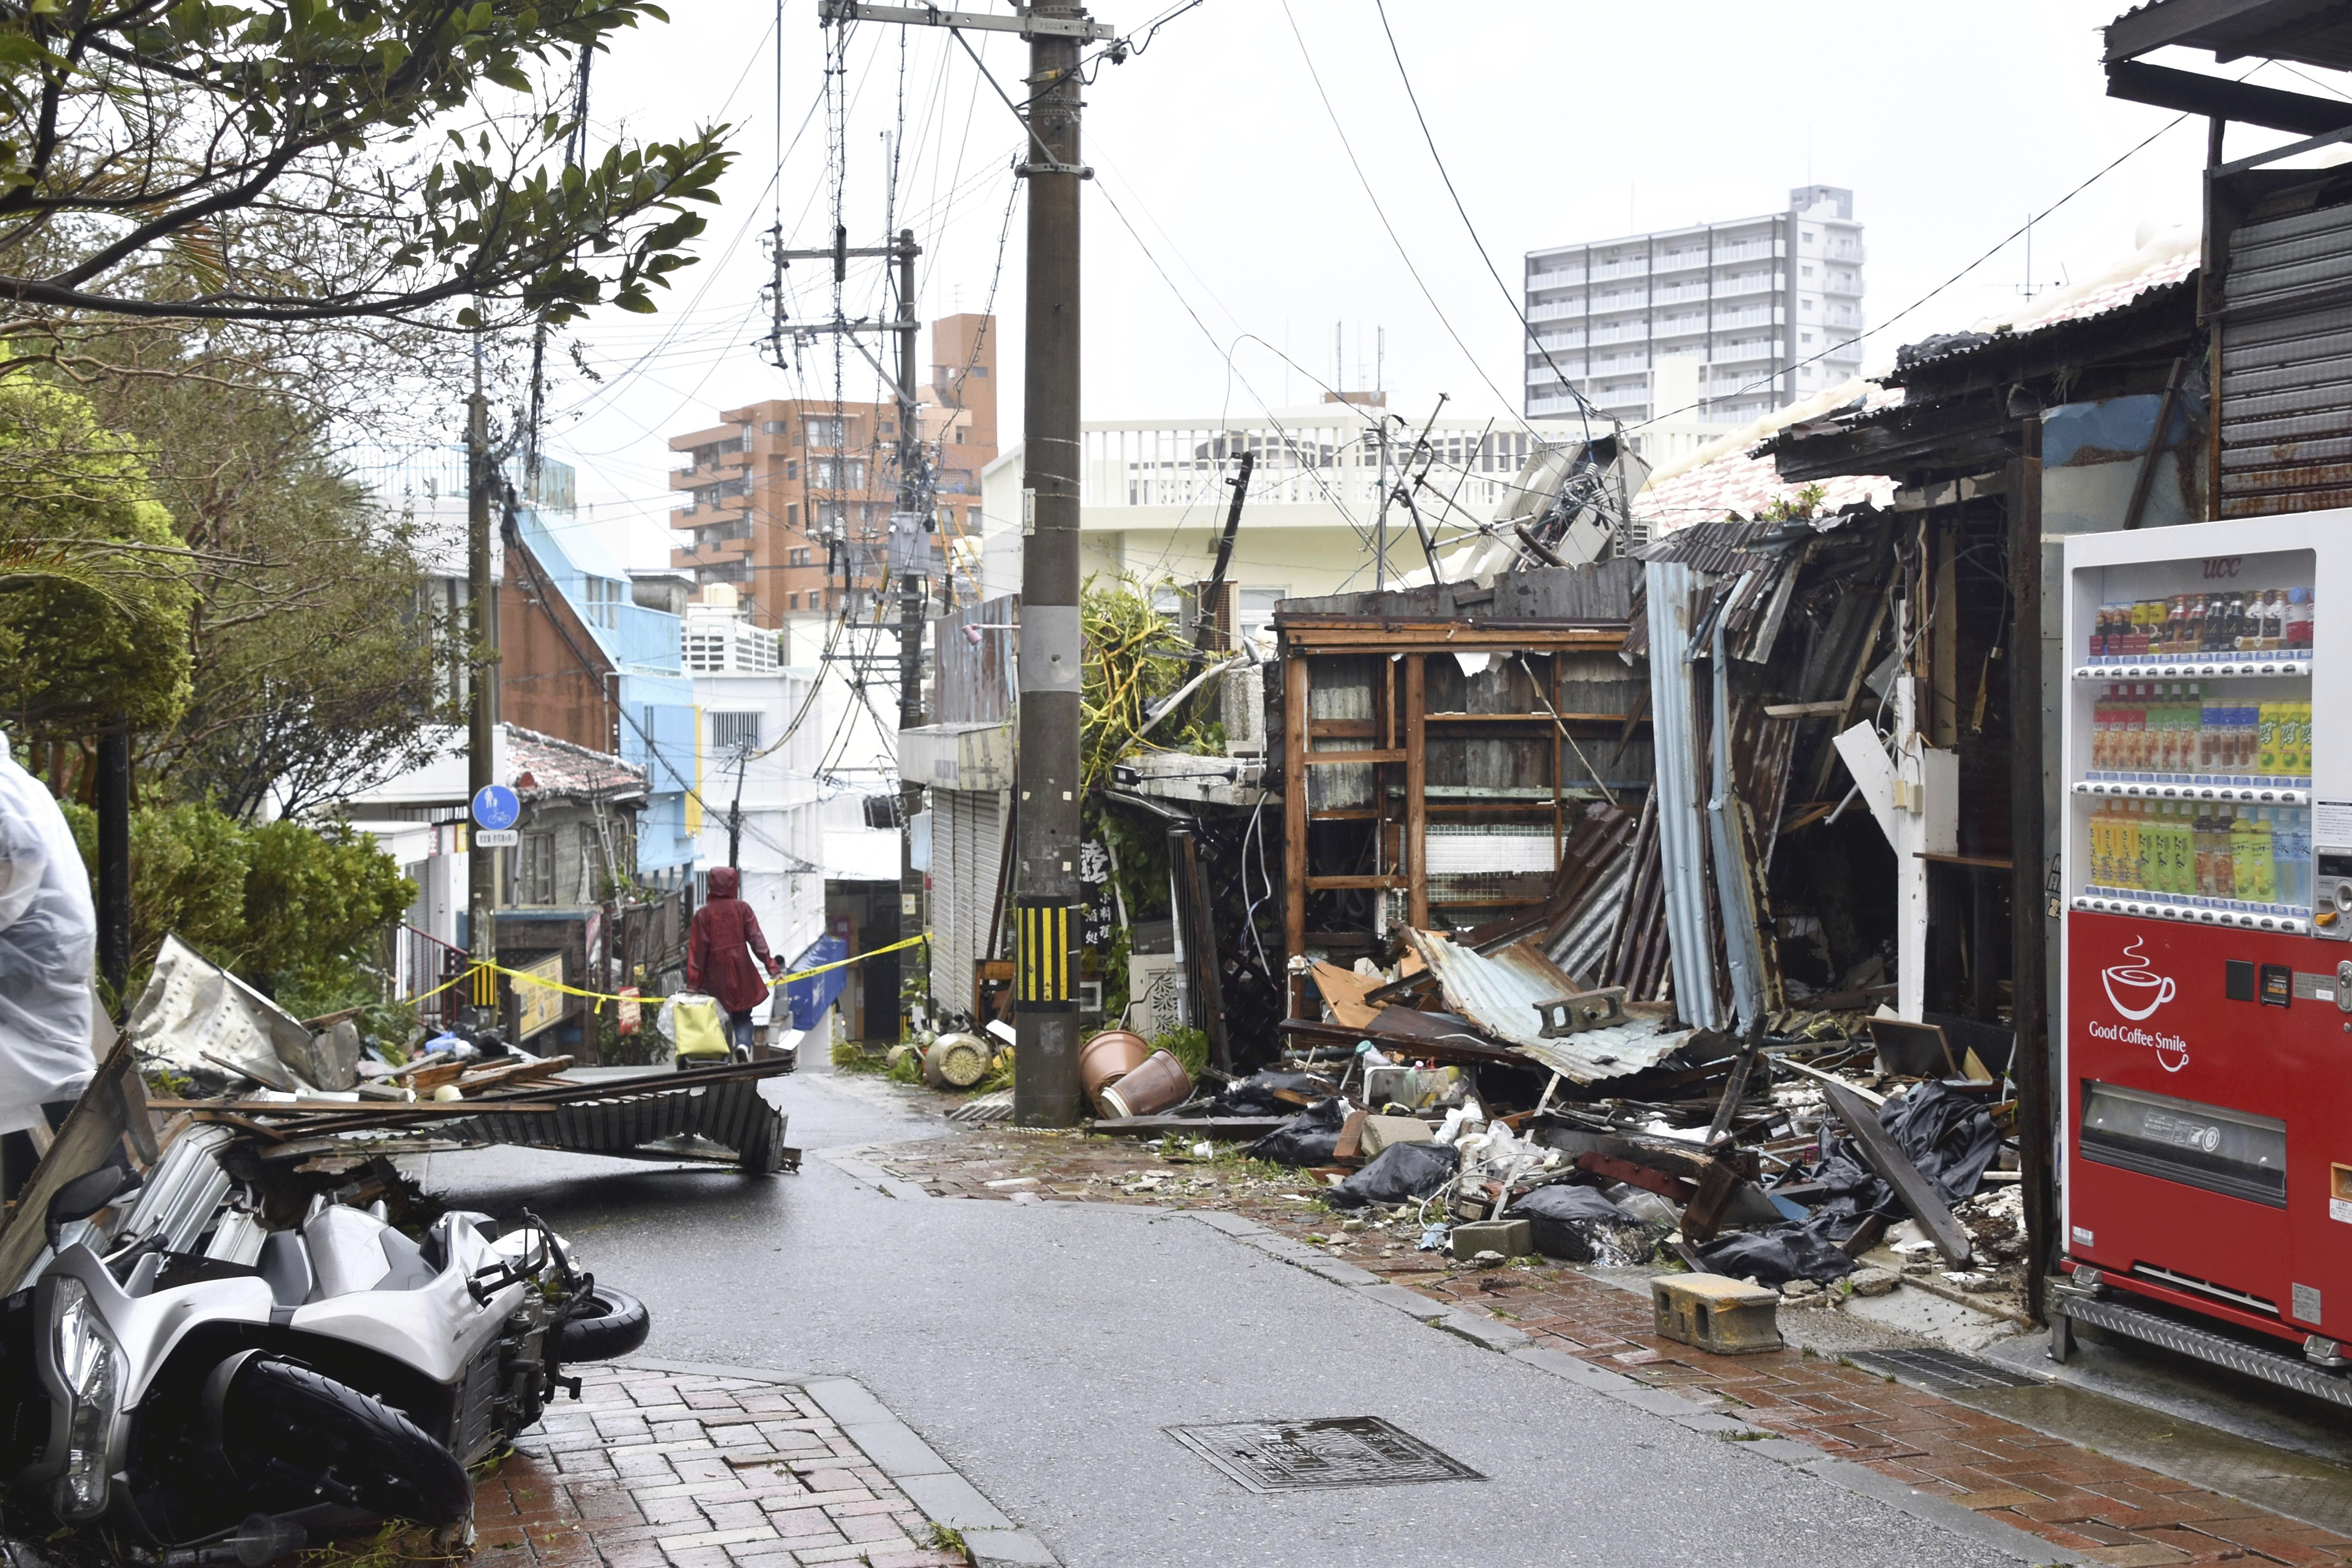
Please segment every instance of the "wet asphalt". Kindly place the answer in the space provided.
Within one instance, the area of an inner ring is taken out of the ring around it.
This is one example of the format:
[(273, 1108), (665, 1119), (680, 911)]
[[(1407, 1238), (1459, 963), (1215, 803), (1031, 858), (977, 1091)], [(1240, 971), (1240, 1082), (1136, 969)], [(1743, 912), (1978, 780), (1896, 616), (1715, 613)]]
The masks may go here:
[[(895, 1199), (843, 1173), (821, 1152), (938, 1136), (948, 1124), (821, 1065), (768, 1086), (791, 1116), (788, 1140), (808, 1154), (801, 1173), (766, 1178), (511, 1149), (432, 1156), (421, 1174), (444, 1201), (511, 1218), (527, 1206), (570, 1237), (596, 1274), (648, 1301), (655, 1325), (647, 1357), (858, 1377), (1004, 1511), (1042, 1537), (1069, 1568), (1223, 1568), (1234, 1564), (1498, 1568), (1515, 1564), (1750, 1564), (1811, 1568), (1895, 1562), (1913, 1568), (2012, 1563), (2017, 1558), (1708, 1435), (1693, 1432), (1399, 1314), (1185, 1218), (1136, 1207)], [(1481, 1479), (1256, 1496), (1165, 1434), (1170, 1425), (1366, 1415), (1383, 1416), (1481, 1473)]]

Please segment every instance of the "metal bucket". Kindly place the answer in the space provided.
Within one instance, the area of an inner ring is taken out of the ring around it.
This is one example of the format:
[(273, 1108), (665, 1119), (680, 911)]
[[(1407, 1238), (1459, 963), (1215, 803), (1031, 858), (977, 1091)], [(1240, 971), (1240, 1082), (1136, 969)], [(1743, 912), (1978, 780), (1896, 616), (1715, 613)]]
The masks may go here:
[(1142, 1037), (1121, 1028), (1100, 1032), (1082, 1047), (1078, 1065), (1084, 1093), (1089, 1102), (1097, 1101), (1103, 1089), (1140, 1066), (1151, 1054), (1152, 1047)]
[(1154, 1052), (1135, 1068), (1098, 1092), (1095, 1100), (1098, 1109), (1106, 1116), (1119, 1117), (1151, 1115), (1181, 1104), (1191, 1096), (1192, 1083), (1179, 1060), (1164, 1048)]

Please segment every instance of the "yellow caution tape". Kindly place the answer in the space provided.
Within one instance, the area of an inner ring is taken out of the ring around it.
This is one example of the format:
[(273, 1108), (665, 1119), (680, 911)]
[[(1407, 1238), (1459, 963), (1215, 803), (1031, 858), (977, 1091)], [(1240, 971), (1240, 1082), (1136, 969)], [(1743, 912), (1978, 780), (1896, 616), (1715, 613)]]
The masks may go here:
[[(590, 1002), (661, 1002), (661, 996), (622, 996), (612, 992), (595, 992), (513, 969), (508, 969), (501, 963), (482, 963), (478, 961), (454, 980), (446, 980), (432, 989), (409, 997), (409, 1002), (420, 1002), (441, 994), (462, 979), (475, 982), (475, 1006), (488, 1006), (498, 996), (481, 993), (498, 984), (493, 975), (504, 975), (520, 985), (537, 985), (572, 996), (584, 996)], [(837, 969), (842, 969), (908, 947), (916, 947), (932, 940), (929, 930), (887, 947), (874, 947), (831, 963), (818, 963), (815, 969), (799, 969), (768, 981), (769, 990)]]

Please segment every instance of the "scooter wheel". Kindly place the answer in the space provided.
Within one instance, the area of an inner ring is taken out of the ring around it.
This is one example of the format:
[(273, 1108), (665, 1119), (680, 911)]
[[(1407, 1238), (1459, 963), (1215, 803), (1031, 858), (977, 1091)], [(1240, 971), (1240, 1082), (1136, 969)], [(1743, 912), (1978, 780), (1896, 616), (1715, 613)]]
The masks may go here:
[[(474, 1505), (471, 1480), (455, 1455), (398, 1411), (355, 1389), (289, 1363), (255, 1355), (234, 1373), (221, 1404), (220, 1436), (232, 1463), (265, 1493), (288, 1474), (308, 1478), (327, 1472), (354, 1494), (359, 1506), (381, 1516), (439, 1527), (467, 1520)], [(270, 1499), (284, 1512), (316, 1501), (315, 1496)]]
[(554, 1332), (551, 1355), (561, 1364), (607, 1360), (632, 1353), (645, 1343), (651, 1329), (647, 1308), (635, 1297), (600, 1283), (594, 1286), (589, 1297)]

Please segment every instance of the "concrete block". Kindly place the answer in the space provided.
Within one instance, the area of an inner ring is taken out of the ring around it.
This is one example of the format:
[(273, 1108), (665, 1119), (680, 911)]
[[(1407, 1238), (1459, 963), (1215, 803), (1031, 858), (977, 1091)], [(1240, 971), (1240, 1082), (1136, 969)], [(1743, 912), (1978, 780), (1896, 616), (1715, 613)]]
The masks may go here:
[(1368, 1162), (1387, 1147), (1398, 1143), (1433, 1142), (1435, 1130), (1416, 1117), (1370, 1116), (1366, 1119), (1360, 1134), (1360, 1152)]
[(1662, 1337), (1721, 1355), (1780, 1350), (1783, 1342), (1777, 1330), (1778, 1292), (1725, 1277), (1706, 1274), (1661, 1275), (1651, 1279), (1655, 1331)]
[(1455, 1259), (1473, 1259), (1480, 1251), (1493, 1250), (1507, 1258), (1525, 1256), (1533, 1252), (1531, 1222), (1524, 1217), (1457, 1224), (1450, 1233), (1451, 1254)]

